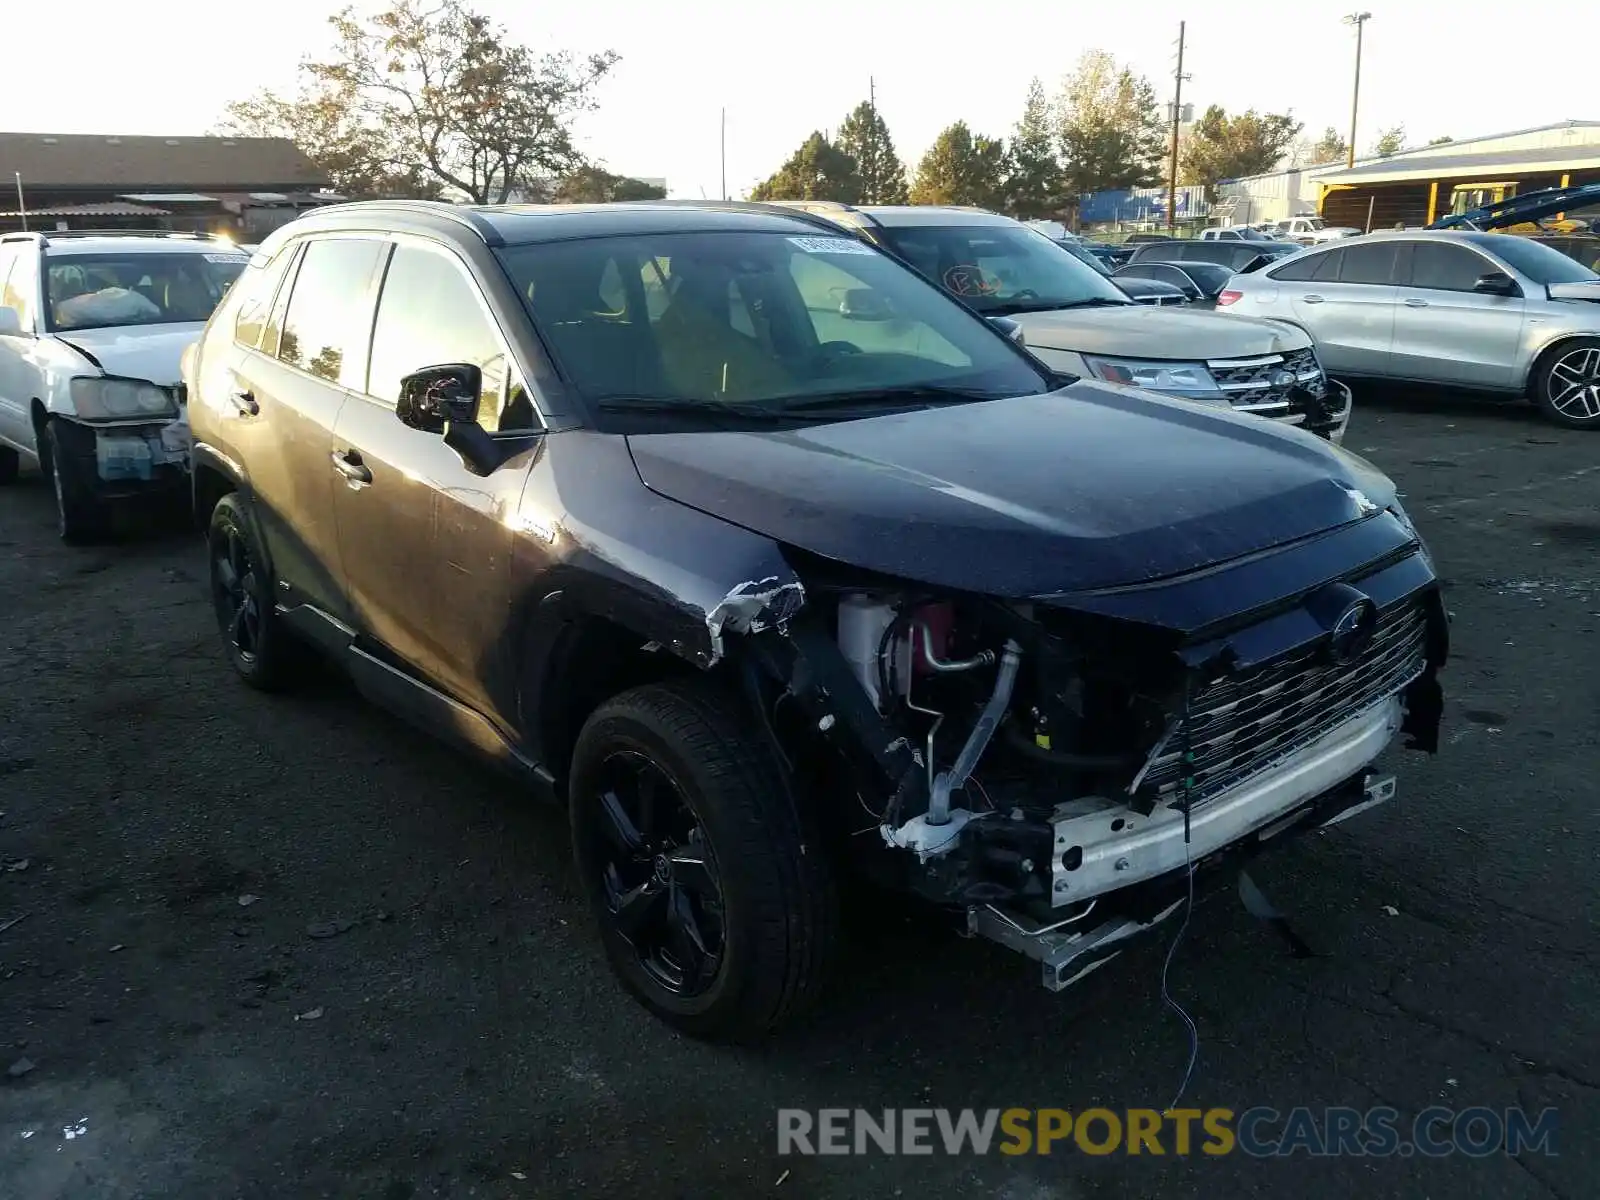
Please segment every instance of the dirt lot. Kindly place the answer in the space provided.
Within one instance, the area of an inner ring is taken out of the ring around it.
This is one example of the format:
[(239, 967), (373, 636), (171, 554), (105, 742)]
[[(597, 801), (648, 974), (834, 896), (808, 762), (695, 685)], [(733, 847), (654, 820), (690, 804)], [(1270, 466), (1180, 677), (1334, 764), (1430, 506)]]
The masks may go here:
[(335, 679), (294, 700), (268, 699), (239, 687), (224, 669), (202, 592), (203, 557), (193, 536), (171, 532), (86, 551), (58, 544), (46, 489), (34, 478), (0, 496), (0, 925), (0, 1053), (0, 1161), (0, 1195), (26, 1200), (144, 1197), (620, 1197), (1003, 1197), (1026, 1200), (1135, 1196), (1591, 1197), (1600, 1168), (1600, 885), (1595, 867), (1600, 835), (1600, 439), (1553, 429), (1526, 411), (1450, 400), (1363, 399), (1349, 443), (1397, 476), (1442, 566), (1455, 619), (1445, 746), (1436, 760), (1398, 753), (1399, 802), (1263, 860), (1253, 875), (1320, 955), (1302, 960), (1227, 897), (1203, 907), (1173, 965), (1172, 988), (1197, 1018), (1201, 1048), (1189, 1104), (1560, 1108), (1559, 1157), (1282, 1161), (1084, 1157), (777, 1159), (775, 1110), (781, 1107), (1164, 1106), (1183, 1074), (1188, 1035), (1158, 1000), (1162, 944), (1127, 955), (1073, 993), (1048, 995), (1026, 963), (998, 949), (856, 914), (849, 959), (827, 1005), (805, 1029), (761, 1053), (711, 1049), (670, 1035), (614, 988), (574, 890), (563, 819), (360, 701)]

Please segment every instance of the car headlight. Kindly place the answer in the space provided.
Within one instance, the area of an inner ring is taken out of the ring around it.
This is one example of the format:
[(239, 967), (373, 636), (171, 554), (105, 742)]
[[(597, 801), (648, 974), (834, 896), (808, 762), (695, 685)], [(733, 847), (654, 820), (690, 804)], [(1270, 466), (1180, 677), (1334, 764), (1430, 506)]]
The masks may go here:
[(103, 376), (99, 377), (75, 377), (70, 382), (70, 393), (78, 416), (86, 420), (162, 419), (176, 417), (179, 411), (177, 403), (170, 390), (146, 381)]
[(1104, 381), (1151, 390), (1201, 398), (1216, 398), (1222, 395), (1213, 377), (1203, 364), (1188, 362), (1169, 362), (1104, 358), (1085, 355), (1085, 361), (1096, 376)]

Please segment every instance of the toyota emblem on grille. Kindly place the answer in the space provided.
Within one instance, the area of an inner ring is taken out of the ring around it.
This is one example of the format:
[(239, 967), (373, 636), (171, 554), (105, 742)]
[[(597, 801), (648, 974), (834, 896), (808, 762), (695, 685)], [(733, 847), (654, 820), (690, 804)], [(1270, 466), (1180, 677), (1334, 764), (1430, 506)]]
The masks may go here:
[(1378, 610), (1372, 599), (1348, 584), (1338, 583), (1319, 589), (1306, 599), (1306, 607), (1313, 617), (1328, 633), (1323, 652), (1328, 660), (1337, 665), (1348, 664), (1360, 658), (1371, 645), (1377, 632)]
[(1376, 609), (1370, 600), (1364, 598), (1345, 609), (1335, 623), (1329, 639), (1329, 656), (1337, 664), (1349, 663), (1360, 657), (1372, 642), (1376, 627)]

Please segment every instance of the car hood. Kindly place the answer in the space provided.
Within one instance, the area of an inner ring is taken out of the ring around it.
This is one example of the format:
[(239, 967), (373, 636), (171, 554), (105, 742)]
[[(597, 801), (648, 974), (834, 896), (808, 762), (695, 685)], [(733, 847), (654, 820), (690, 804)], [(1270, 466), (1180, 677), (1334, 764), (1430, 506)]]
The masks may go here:
[(678, 432), (629, 436), (628, 443), (642, 481), (653, 492), (786, 544), (838, 562), (933, 586), (1008, 597), (1039, 596), (1145, 582), (1251, 555), (1361, 520), (1394, 502), (1394, 486), (1370, 464), (1299, 430), (1137, 391), (1081, 381), (1058, 392), (775, 430)]
[(1196, 361), (1256, 356), (1293, 351), (1311, 344), (1307, 334), (1283, 323), (1176, 307), (1130, 305), (1018, 314), (1011, 318), (1023, 328), (1025, 343), (1032, 347), (1120, 357)]
[(59, 331), (52, 336), (98, 362), (105, 374), (147, 380), (166, 387), (180, 382), (180, 360), (184, 348), (198, 338), (204, 328), (203, 322), (154, 326), (118, 327)]

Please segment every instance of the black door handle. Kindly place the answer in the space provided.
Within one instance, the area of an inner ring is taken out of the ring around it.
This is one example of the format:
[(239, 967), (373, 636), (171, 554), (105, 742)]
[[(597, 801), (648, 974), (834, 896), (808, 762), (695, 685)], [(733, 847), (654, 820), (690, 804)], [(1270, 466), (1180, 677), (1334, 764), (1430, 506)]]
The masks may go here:
[(331, 457), (335, 469), (354, 485), (363, 485), (370, 484), (373, 478), (371, 470), (364, 465), (358, 452), (352, 449), (342, 451), (336, 450), (332, 452)]
[(260, 410), (259, 404), (250, 390), (234, 390), (229, 397), (230, 401), (239, 412), (245, 415), (258, 415)]

